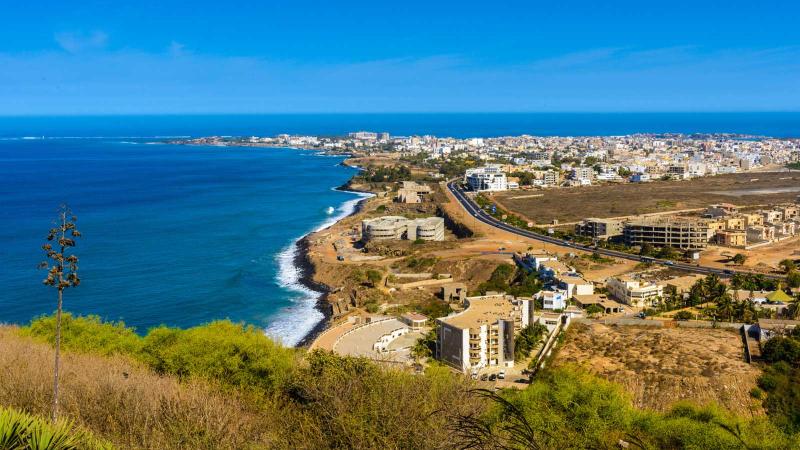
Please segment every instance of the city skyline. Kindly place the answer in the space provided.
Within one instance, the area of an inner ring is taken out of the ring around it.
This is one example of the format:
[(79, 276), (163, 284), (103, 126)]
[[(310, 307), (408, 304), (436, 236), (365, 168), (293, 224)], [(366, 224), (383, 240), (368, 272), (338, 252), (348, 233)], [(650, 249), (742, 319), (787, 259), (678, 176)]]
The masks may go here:
[(516, 3), (487, 8), (477, 3), (406, 3), (390, 7), (359, 2), (337, 5), (321, 3), (248, 5), (198, 2), (190, 10), (175, 2), (139, 2), (135, 5), (114, 5), (99, 1), (68, 5), (47, 1), (34, 5), (6, 6), (4, 26), (0, 30), (0, 64), (7, 69), (0, 74), (0, 115), (271, 113), (439, 112), (661, 112), (798, 111), (800, 96), (796, 74), (800, 68), (800, 31), (790, 22), (800, 10), (797, 5), (754, 5), (747, 2), (728, 3), (724, 9), (707, 4), (644, 5), (618, 1), (613, 6), (576, 2), (566, 5), (534, 6)]

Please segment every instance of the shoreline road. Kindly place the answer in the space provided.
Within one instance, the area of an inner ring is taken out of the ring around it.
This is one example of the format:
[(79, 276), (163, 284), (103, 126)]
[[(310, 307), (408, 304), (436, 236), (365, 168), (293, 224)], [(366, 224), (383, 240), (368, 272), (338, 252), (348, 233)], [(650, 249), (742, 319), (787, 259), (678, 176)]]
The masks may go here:
[[(681, 270), (704, 274), (715, 274), (721, 277), (729, 277), (737, 273), (751, 274), (754, 272), (740, 271), (688, 264), (680, 262), (641, 256), (614, 250), (599, 248), (588, 245), (584, 245), (542, 234), (518, 228), (501, 221), (488, 214), (466, 195), (462, 188), (454, 180), (447, 183), (448, 189), (458, 201), (467, 213), (480, 222), (523, 237), (578, 250), (596, 252), (602, 255), (631, 260), (659, 264)], [(783, 279), (780, 275), (768, 274), (759, 274), (771, 279)]]

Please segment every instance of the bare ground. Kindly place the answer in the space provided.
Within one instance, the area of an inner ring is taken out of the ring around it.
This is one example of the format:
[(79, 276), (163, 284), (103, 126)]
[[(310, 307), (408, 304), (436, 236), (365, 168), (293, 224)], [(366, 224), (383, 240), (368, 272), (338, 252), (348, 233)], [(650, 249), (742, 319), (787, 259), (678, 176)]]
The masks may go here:
[(578, 364), (597, 374), (620, 384), (632, 395), (635, 407), (664, 411), (677, 401), (690, 400), (700, 403), (716, 402), (734, 411), (744, 414), (764, 414), (760, 406), (749, 394), (761, 372), (758, 368), (744, 362), (740, 335), (733, 331), (717, 329), (650, 328), (576, 323), (570, 329), (566, 340), (555, 358), (555, 365), (570, 363)]
[[(782, 188), (796, 188), (800, 183), (800, 174), (787, 172), (747, 173), (715, 176), (683, 181), (657, 181), (649, 183), (630, 183), (554, 189), (541, 192), (545, 195), (538, 197), (524, 196), (515, 190), (493, 195), (508, 209), (520, 214), (537, 223), (550, 223), (554, 219), (564, 222), (578, 221), (588, 217), (614, 217), (703, 208), (712, 203), (728, 202), (741, 206), (753, 206), (794, 201), (799, 193), (795, 191), (766, 193), (769, 189)], [(752, 189), (754, 195), (737, 195)], [(720, 192), (729, 192), (736, 195), (724, 195)]]

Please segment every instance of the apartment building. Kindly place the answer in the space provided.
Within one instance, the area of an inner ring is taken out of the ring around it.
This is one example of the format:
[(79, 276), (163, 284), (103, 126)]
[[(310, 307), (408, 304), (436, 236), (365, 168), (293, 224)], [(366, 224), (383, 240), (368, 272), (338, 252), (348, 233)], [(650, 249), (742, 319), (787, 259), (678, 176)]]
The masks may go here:
[(439, 217), (433, 217), (414, 219), (410, 219), (400, 216), (385, 216), (373, 219), (367, 219), (362, 221), (362, 240), (367, 241), (377, 241), (400, 240), (404, 239), (413, 240), (420, 239), (428, 241), (440, 241), (444, 240), (444, 219)]
[(465, 298), (465, 311), (443, 318), (437, 319), (438, 330), (436, 348), (436, 359), (465, 373), (485, 367), (512, 367), (514, 362), (514, 334), (532, 320), (532, 299), (520, 299), (504, 294), (492, 294)]
[(655, 306), (663, 298), (663, 286), (658, 284), (650, 283), (644, 284), (637, 280), (621, 277), (611, 277), (606, 280), (606, 286), (610, 296), (625, 304), (640, 308)]
[(622, 235), (623, 226), (621, 221), (612, 219), (588, 218), (575, 225), (575, 234), (580, 236), (589, 237), (593, 239), (602, 239), (606, 240), (610, 238)]
[(707, 221), (678, 218), (658, 217), (633, 220), (626, 223), (623, 228), (623, 235), (625, 243), (630, 246), (640, 246), (646, 244), (657, 246), (669, 246), (685, 250), (706, 249), (710, 237), (714, 234), (709, 235), (709, 227)]
[(506, 175), (499, 165), (488, 165), (480, 168), (467, 169), (465, 173), (465, 181), (471, 190), (476, 191), (504, 191), (508, 189), (508, 184)]

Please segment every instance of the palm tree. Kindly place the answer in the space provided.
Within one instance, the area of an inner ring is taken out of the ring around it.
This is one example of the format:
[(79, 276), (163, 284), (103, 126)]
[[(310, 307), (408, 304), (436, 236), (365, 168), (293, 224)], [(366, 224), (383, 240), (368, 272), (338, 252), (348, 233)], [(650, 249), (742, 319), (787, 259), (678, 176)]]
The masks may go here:
[[(47, 269), (47, 277), (43, 280), (44, 284), (56, 288), (58, 292), (55, 338), (55, 359), (53, 389), (52, 408), (51, 417), (54, 424), (57, 420), (58, 414), (58, 383), (60, 360), (61, 321), (64, 288), (76, 287), (81, 283), (77, 274), (78, 266), (78, 258), (74, 255), (66, 255), (67, 251), (76, 245), (75, 238), (82, 236), (75, 226), (77, 219), (66, 205), (62, 205), (54, 228), (51, 228), (47, 237), (47, 242), (41, 247), (45, 252), (47, 259), (40, 264), (40, 268)], [(50, 242), (55, 242), (55, 246)]]
[(791, 319), (796, 320), (800, 319), (800, 294), (798, 294), (787, 307), (786, 312), (787, 317)]

